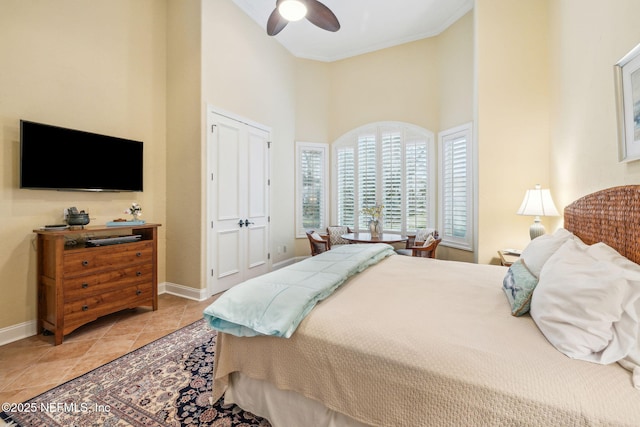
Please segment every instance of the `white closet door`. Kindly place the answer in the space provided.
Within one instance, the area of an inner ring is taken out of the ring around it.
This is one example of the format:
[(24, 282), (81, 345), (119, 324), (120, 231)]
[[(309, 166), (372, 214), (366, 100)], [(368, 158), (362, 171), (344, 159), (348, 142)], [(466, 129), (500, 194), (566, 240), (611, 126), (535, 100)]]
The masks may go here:
[(210, 274), (208, 286), (210, 294), (219, 293), (249, 278), (266, 273), (270, 270), (269, 240), (269, 135), (267, 131), (250, 124), (210, 111), (208, 115), (209, 134), (208, 143), (208, 162), (209, 168), (208, 205), (210, 224), (208, 251)]

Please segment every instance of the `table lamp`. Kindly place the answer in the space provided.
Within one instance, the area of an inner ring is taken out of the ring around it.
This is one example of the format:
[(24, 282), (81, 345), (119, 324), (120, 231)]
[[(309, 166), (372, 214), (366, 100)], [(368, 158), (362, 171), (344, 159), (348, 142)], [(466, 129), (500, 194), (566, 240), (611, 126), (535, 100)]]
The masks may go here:
[(560, 216), (551, 197), (549, 189), (541, 189), (541, 185), (536, 185), (534, 189), (530, 189), (526, 191), (523, 201), (516, 214), (520, 215), (535, 216), (534, 222), (530, 227), (530, 236), (531, 240), (544, 234), (545, 232), (544, 226), (541, 223), (540, 216)]

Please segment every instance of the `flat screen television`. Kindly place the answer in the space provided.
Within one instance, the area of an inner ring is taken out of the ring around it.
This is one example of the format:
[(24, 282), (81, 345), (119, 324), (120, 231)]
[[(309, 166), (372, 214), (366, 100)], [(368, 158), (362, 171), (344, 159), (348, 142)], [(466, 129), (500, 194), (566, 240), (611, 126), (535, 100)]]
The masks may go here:
[(143, 142), (22, 120), (20, 124), (20, 188), (79, 191), (143, 192)]

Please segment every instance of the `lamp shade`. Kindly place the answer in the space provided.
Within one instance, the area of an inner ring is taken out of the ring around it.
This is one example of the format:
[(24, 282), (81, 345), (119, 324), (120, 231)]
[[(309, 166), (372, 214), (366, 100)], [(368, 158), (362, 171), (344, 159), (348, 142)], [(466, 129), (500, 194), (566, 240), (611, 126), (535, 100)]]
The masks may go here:
[(517, 212), (518, 215), (539, 216), (560, 216), (551, 197), (550, 190), (548, 189), (541, 189), (540, 185), (536, 185), (535, 189), (531, 189), (527, 190), (521, 205)]
[(296, 0), (284, 0), (279, 3), (278, 8), (280, 15), (284, 18), (289, 21), (296, 21), (300, 20), (305, 17), (307, 12), (307, 8), (305, 4), (300, 1)]
[(548, 189), (541, 189), (540, 185), (536, 185), (534, 189), (527, 190), (525, 196), (521, 205), (516, 214), (522, 215), (535, 216), (534, 222), (530, 227), (530, 237), (532, 240), (544, 234), (545, 230), (540, 220), (540, 216), (558, 216), (559, 214), (555, 206)]

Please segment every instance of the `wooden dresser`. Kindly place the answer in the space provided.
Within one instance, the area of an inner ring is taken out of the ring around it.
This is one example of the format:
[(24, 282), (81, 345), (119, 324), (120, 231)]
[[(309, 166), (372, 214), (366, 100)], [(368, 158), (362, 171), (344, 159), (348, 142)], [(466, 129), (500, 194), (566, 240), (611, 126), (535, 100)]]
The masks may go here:
[[(142, 306), (150, 306), (153, 310), (157, 310), (157, 229), (160, 224), (146, 224), (120, 227), (91, 226), (80, 229), (50, 230), (34, 230), (37, 236), (38, 318), (38, 333), (49, 331), (55, 335), (55, 345), (61, 344), (64, 336), (81, 326), (100, 317), (120, 310)], [(100, 246), (90, 246), (85, 243), (88, 238), (139, 235), (140, 239), (136, 241)]]

